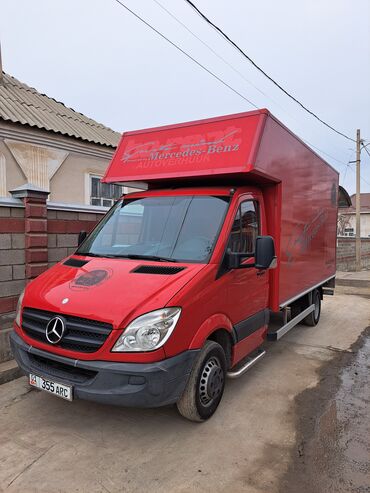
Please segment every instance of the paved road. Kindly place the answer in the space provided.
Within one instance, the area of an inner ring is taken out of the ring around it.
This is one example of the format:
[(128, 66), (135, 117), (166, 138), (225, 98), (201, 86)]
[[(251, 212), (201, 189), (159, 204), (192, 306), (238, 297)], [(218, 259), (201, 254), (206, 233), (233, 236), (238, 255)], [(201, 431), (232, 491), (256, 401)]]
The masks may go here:
[[(320, 389), (319, 380), (323, 378), (322, 371), (336, 360), (339, 373), (338, 355), (346, 355), (370, 321), (369, 299), (363, 296), (339, 294), (325, 299), (320, 325), (315, 328), (299, 326), (277, 343), (269, 343), (267, 356), (248, 373), (238, 380), (228, 382), (223, 401), (215, 416), (204, 424), (194, 424), (179, 417), (173, 407), (156, 410), (139, 410), (115, 408), (79, 401), (69, 403), (44, 393), (29, 389), (24, 378), (0, 386), (0, 491), (19, 492), (69, 492), (167, 492), (224, 492), (271, 493), (283, 491), (282, 486), (295, 480), (291, 470), (296, 455), (301, 453), (300, 434), (300, 397), (309, 389)], [(315, 409), (312, 405), (312, 418), (316, 418)]]

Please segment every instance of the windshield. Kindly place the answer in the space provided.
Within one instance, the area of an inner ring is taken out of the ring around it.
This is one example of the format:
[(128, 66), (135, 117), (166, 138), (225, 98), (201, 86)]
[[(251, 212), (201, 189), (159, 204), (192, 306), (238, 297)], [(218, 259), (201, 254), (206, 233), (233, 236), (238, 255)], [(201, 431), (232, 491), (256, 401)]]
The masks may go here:
[(112, 208), (104, 219), (75, 253), (85, 255), (112, 257), (145, 258), (156, 260), (203, 262), (208, 262), (228, 206), (229, 197), (199, 196), (163, 196), (161, 197), (149, 197), (125, 201), (121, 200)]

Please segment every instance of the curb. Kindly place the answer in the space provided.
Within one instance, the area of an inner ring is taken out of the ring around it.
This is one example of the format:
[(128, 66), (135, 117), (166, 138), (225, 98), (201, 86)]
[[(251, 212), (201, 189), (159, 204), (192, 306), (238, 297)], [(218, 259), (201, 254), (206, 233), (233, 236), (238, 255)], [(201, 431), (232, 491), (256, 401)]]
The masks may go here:
[(364, 279), (354, 279), (338, 278), (337, 276), (336, 281), (336, 285), (341, 286), (361, 287), (366, 288), (370, 288), (370, 280)]
[(11, 360), (3, 363), (0, 363), (0, 385), (6, 383), (19, 377), (23, 375), (15, 360)]

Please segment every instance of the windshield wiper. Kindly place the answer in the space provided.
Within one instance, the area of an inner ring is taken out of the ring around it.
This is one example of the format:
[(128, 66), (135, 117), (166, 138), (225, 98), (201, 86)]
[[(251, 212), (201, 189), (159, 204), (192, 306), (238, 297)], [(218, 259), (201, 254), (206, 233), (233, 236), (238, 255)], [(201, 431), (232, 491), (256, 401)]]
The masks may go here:
[(78, 255), (88, 256), (102, 258), (119, 258), (138, 259), (155, 261), (162, 262), (177, 262), (177, 260), (172, 258), (152, 255), (129, 254), (125, 255), (105, 254), (104, 254), (90, 253), (92, 252), (86, 253), (79, 252), (75, 254)]
[(117, 256), (113, 255), (105, 254), (100, 254), (88, 252), (89, 253), (76, 252), (75, 255), (87, 256), (101, 258), (114, 258)]
[(121, 258), (138, 259), (155, 261), (162, 262), (177, 262), (177, 260), (172, 258), (160, 256), (150, 255), (130, 254), (126, 254), (128, 255), (124, 255), (120, 256)]

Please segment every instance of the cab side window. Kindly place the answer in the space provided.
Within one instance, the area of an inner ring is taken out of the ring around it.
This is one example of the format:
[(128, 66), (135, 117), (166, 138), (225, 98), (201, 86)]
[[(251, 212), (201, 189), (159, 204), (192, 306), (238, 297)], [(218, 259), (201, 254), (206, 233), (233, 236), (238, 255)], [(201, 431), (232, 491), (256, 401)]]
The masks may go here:
[(258, 208), (257, 202), (249, 200), (241, 203), (236, 214), (232, 228), (229, 241), (228, 248), (230, 248), (232, 252), (237, 253), (253, 254), (255, 249), (255, 243), (260, 231)]

